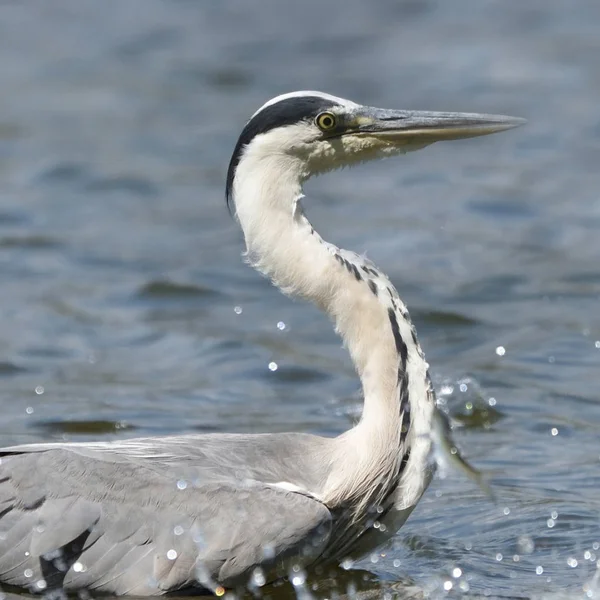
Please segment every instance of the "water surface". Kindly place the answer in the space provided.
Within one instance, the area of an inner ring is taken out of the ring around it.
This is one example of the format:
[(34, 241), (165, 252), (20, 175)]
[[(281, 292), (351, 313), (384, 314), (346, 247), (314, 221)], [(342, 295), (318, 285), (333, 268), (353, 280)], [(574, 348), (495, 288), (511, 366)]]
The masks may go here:
[(296, 89), (319, 89), (381, 107), (496, 112), (528, 118), (528, 127), (498, 136), (435, 146), (410, 156), (329, 175), (307, 185), (306, 208), (324, 238), (368, 255), (388, 273), (412, 311), (440, 395), (459, 425), (454, 435), (468, 459), (494, 477), (499, 504), (491, 504), (471, 482), (453, 473), (435, 481), (405, 527), (387, 548), (358, 565), (374, 575), (367, 585), (377, 595), (377, 580), (401, 597), (423, 589), (435, 596), (585, 597), (600, 557), (600, 259), (600, 4), (595, 0), (497, 0), (413, 1), (307, 0), (299, 3), (171, 0), (55, 0), (45, 3), (3, 1), (0, 5), (0, 352), (0, 434), (3, 444), (56, 439), (79, 440), (186, 432), (299, 430), (335, 436), (353, 423), (360, 411), (359, 387), (351, 365), (325, 317), (314, 308), (285, 298), (241, 262), (242, 236), (224, 206), (224, 173), (238, 134), (248, 116), (270, 96)]

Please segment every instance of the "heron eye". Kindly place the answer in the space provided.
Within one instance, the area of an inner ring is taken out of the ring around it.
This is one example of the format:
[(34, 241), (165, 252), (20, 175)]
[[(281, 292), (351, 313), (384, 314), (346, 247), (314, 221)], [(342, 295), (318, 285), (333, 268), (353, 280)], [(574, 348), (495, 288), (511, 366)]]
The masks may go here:
[(329, 131), (336, 127), (336, 119), (335, 115), (329, 112), (323, 112), (316, 117), (316, 123), (319, 128), (323, 131)]

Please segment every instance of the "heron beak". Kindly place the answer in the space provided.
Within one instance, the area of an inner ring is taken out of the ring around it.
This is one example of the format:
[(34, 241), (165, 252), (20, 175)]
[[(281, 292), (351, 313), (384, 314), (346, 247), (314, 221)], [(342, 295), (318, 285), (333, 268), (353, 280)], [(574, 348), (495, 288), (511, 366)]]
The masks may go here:
[(467, 113), (408, 111), (371, 108), (366, 108), (356, 113), (356, 126), (349, 133), (372, 136), (384, 140), (401, 143), (426, 145), (437, 141), (461, 139), (491, 134), (511, 129), (526, 123), (525, 119), (500, 115)]

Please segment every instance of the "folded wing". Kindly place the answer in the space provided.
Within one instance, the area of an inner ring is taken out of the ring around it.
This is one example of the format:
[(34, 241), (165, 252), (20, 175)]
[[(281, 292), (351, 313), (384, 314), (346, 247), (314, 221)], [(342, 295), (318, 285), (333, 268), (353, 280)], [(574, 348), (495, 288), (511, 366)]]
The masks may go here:
[(39, 591), (50, 588), (87, 589), (105, 593), (148, 596), (191, 587), (235, 587), (246, 584), (258, 566), (267, 577), (283, 574), (295, 563), (305, 567), (320, 554), (330, 534), (331, 515), (327, 507), (312, 497), (260, 481), (212, 477), (205, 481), (201, 477), (182, 483), (166, 464), (161, 470), (151, 461), (129, 461), (121, 454), (117, 462), (101, 451), (78, 453), (66, 446), (32, 451), (15, 448), (0, 457), (0, 582)]

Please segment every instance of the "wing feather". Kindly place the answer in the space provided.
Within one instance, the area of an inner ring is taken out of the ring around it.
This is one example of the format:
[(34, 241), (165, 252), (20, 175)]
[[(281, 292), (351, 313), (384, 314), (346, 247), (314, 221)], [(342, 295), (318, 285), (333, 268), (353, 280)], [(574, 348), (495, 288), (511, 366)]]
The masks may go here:
[(140, 467), (139, 458), (129, 461), (121, 454), (118, 461), (109, 461), (105, 453), (96, 461), (93, 452), (75, 453), (65, 448), (17, 452), (18, 447), (2, 458), (0, 467), (0, 534), (0, 582), (35, 590), (35, 584), (42, 579), (50, 586), (74, 591), (88, 589), (104, 593), (149, 596), (191, 587), (244, 586), (258, 565), (271, 577), (285, 574), (293, 564), (308, 565), (321, 553), (329, 537), (332, 517), (327, 507), (314, 498), (257, 481), (231, 478), (216, 482), (212, 463), (205, 466), (212, 472), (208, 482), (199, 477), (181, 489), (176, 485), (179, 476), (174, 470)]
[(37, 522), (33, 530), (29, 551), (33, 556), (40, 557), (63, 547), (79, 537), (87, 531), (91, 531), (94, 525), (98, 522), (101, 512), (100, 507), (96, 504), (77, 497), (69, 496), (64, 498), (48, 498), (44, 501), (36, 512)]

